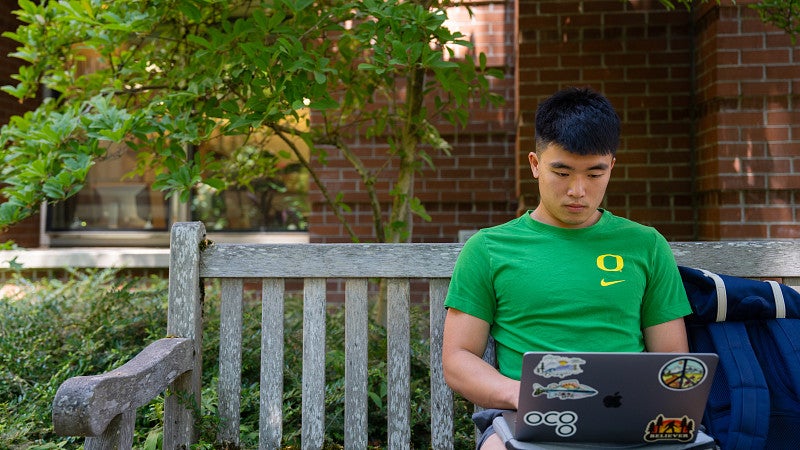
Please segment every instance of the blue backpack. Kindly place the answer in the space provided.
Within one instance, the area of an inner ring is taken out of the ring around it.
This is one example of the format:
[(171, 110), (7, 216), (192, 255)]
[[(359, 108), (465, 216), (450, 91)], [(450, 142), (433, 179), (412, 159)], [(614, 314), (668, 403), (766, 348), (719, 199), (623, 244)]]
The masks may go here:
[(788, 286), (771, 281), (758, 281), (712, 273), (701, 269), (678, 267), (694, 313), (686, 318), (691, 352), (716, 352), (720, 358), (703, 420), (707, 433), (714, 436), (722, 450), (783, 449), (800, 449), (800, 336), (800, 293)]

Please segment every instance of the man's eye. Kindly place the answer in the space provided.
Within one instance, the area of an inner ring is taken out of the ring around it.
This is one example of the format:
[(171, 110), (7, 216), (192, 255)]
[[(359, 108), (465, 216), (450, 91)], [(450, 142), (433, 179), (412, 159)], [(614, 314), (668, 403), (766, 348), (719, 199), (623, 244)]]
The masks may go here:
[(555, 172), (556, 175), (560, 177), (567, 177), (569, 174), (565, 172)]

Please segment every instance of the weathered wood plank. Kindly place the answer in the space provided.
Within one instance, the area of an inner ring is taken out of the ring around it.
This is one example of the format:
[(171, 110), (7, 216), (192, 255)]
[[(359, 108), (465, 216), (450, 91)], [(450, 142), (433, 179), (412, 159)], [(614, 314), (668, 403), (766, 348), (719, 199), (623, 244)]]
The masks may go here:
[(67, 436), (99, 436), (103, 434), (111, 421), (120, 415), (146, 404), (166, 389), (175, 378), (192, 368), (193, 344), (190, 339), (172, 338), (165, 338), (154, 342), (148, 346), (134, 358), (118, 368), (100, 375), (74, 377), (67, 380), (59, 387), (53, 402), (53, 420), (54, 430), (57, 434)]
[(277, 278), (262, 279), (261, 362), (260, 385), (259, 450), (266, 450), (280, 448), (282, 433), (283, 382), (284, 378), (283, 368), (284, 358), (284, 280)]
[(366, 279), (350, 279), (346, 281), (345, 292), (345, 357), (346, 361), (345, 370), (345, 449), (360, 450), (367, 447), (368, 367), (368, 283)]
[(445, 315), (444, 303), (449, 285), (449, 279), (432, 279), (429, 287), (430, 297), (430, 372), (431, 394), (431, 427), (432, 431), (431, 444), (433, 449), (446, 449), (450, 450), (454, 448), (454, 426), (453, 397), (452, 392), (445, 382), (442, 365), (442, 354), (443, 330)]
[(214, 244), (204, 252), (201, 273), (203, 277), (258, 277), (279, 276), (289, 278), (325, 277), (331, 278), (366, 277), (409, 277), (414, 278), (449, 277), (461, 246), (457, 244), (260, 244), (248, 245)]
[(388, 428), (388, 449), (393, 450), (406, 449), (410, 448), (410, 314), (409, 310), (410, 298), (410, 285), (408, 279), (401, 279), (393, 278), (387, 280), (387, 359), (388, 371), (387, 378), (388, 390), (387, 415), (389, 419)]
[(302, 418), (301, 445), (303, 449), (318, 449), (322, 448), (324, 437), (325, 364), (326, 282), (325, 278), (309, 278), (304, 280), (303, 331), (302, 405)]
[(221, 281), (220, 290), (221, 299), (220, 308), (220, 328), (218, 409), (220, 417), (220, 427), (217, 439), (227, 449), (229, 443), (239, 447), (240, 404), (241, 388), (242, 356), (242, 334), (243, 292), (244, 284), (241, 278), (228, 278)]
[(201, 222), (184, 223), (173, 224), (170, 242), (170, 262), (168, 296), (169, 297), (167, 330), (168, 335), (192, 339), (194, 347), (194, 358), (192, 364), (192, 370), (178, 377), (170, 387), (171, 394), (165, 398), (164, 415), (170, 420), (165, 420), (163, 444), (166, 449), (188, 448), (197, 438), (194, 422), (193, 405), (188, 405), (180, 398), (185, 394), (195, 402), (197, 406), (201, 405), (203, 300), (200, 287), (200, 247), (205, 237), (205, 228)]
[(800, 271), (800, 240), (771, 241), (730, 241), (708, 242), (676, 242), (670, 244), (678, 264), (685, 266), (705, 269), (710, 271), (734, 276), (754, 278), (781, 277), (797, 275)]
[[(251, 245), (231, 244), (214, 244), (205, 251), (201, 272), (203, 277), (258, 277), (278, 275), (290, 278), (319, 277), (382, 277), (445, 278), (451, 276), (454, 262), (463, 244), (255, 244)], [(670, 243), (679, 264), (740, 276), (761, 277), (787, 276), (800, 272), (800, 240), (681, 242)]]

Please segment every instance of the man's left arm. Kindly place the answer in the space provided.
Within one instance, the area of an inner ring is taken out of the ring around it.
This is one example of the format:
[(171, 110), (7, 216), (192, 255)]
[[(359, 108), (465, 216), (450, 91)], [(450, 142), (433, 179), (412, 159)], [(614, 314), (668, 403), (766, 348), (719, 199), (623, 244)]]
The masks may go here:
[(687, 334), (683, 318), (678, 318), (673, 320), (645, 328), (643, 333), (645, 342), (647, 352), (688, 352), (689, 350)]

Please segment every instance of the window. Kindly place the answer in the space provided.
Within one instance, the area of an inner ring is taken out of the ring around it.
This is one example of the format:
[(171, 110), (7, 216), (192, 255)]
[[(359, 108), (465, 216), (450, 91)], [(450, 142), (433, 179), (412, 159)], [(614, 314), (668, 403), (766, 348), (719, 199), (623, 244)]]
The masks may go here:
[[(243, 234), (307, 231), (308, 204), (307, 199), (308, 175), (300, 164), (287, 157), (288, 153), (279, 146), (273, 146), (267, 141), (254, 145), (246, 143), (243, 137), (223, 137), (206, 144), (195, 151), (214, 153), (214, 157), (224, 160), (227, 168), (225, 175), (231, 187), (219, 193), (205, 185), (196, 189), (187, 205), (178, 204), (177, 196), (167, 199), (164, 193), (150, 188), (155, 176), (149, 175), (131, 177), (127, 175), (136, 166), (136, 153), (128, 148), (110, 148), (105, 159), (99, 162), (90, 170), (86, 185), (76, 196), (56, 205), (48, 206), (46, 216), (47, 242), (52, 246), (97, 245), (168, 245), (168, 229), (174, 221), (198, 220), (203, 222), (209, 232), (239, 233), (238, 240), (262, 240), (253, 236), (249, 239)], [(255, 179), (244, 181), (246, 172), (259, 174)]]
[(168, 203), (163, 193), (150, 189), (153, 177), (144, 177), (124, 178), (135, 166), (135, 153), (126, 148), (118, 151), (110, 149), (105, 159), (97, 163), (89, 172), (86, 185), (76, 196), (62, 203), (48, 208), (48, 231), (73, 231), (156, 230), (167, 231), (170, 217)]

